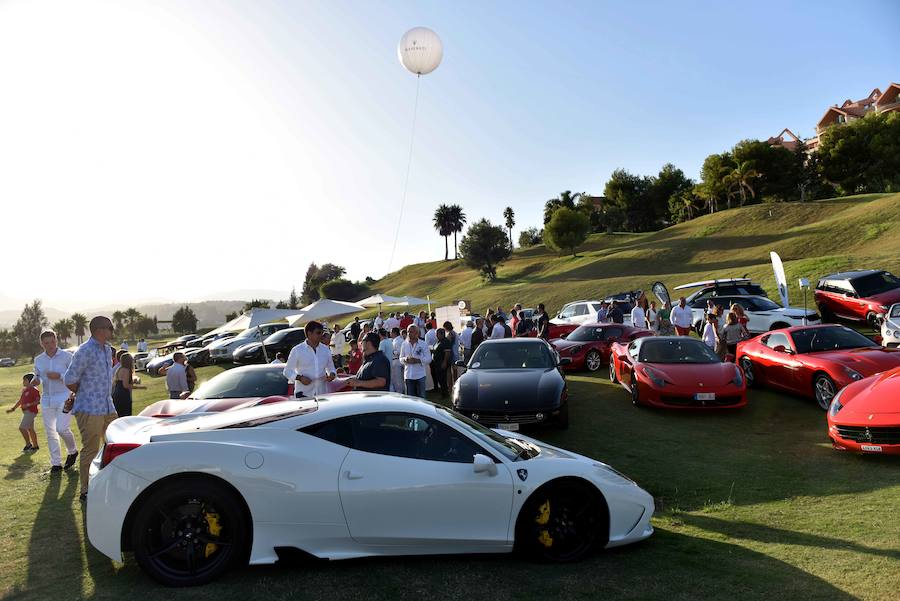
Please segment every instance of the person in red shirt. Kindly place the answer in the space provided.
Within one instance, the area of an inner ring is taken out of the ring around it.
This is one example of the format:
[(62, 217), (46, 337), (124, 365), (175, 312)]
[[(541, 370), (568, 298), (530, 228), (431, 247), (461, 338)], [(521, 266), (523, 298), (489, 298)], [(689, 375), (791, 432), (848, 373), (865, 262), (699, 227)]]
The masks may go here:
[(407, 327), (413, 323), (413, 318), (408, 312), (404, 312), (403, 316), (400, 321), (399, 325), (400, 331), (406, 331)]
[(36, 433), (34, 427), (34, 420), (39, 410), (40, 398), (40, 393), (34, 387), (29, 386), (35, 374), (30, 373), (23, 375), (23, 389), (21, 393), (19, 401), (11, 408), (6, 411), (10, 413), (21, 407), (23, 414), (19, 429), (26, 443), (23, 452), (36, 451), (39, 449)]
[(358, 342), (354, 340), (350, 342), (351, 348), (349, 355), (348, 368), (348, 372), (351, 374), (356, 374), (362, 365), (363, 361), (363, 354), (359, 349)]

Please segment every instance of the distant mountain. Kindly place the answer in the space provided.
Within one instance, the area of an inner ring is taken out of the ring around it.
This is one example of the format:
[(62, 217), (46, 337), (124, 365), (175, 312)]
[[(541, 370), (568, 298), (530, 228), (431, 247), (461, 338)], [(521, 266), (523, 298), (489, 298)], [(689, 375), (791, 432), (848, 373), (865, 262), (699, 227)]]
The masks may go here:
[[(0, 311), (0, 328), (9, 328), (13, 326), (20, 316), (25, 303), (23, 303), (21, 308), (5, 310)], [(44, 311), (50, 323), (63, 318), (68, 317), (72, 314), (52, 307), (44, 307)]]

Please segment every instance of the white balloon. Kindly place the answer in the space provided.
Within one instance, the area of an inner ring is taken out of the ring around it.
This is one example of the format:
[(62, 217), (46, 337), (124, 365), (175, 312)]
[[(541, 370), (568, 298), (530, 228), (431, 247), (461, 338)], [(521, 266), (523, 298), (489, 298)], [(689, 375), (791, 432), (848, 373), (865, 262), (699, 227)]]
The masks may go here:
[(403, 35), (398, 45), (398, 57), (402, 65), (413, 74), (422, 75), (430, 73), (436, 69), (442, 60), (443, 52), (441, 40), (435, 32), (425, 27), (417, 27), (410, 30)]

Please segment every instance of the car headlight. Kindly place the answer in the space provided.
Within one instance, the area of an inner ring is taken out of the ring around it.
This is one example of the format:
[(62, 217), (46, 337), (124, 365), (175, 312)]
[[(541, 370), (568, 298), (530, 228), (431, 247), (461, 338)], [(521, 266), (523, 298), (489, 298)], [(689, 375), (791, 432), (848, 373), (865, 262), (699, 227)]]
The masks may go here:
[(568, 353), (566, 354), (571, 354), (573, 355), (579, 352), (583, 347), (583, 345), (577, 345), (568, 348), (563, 351)]
[(743, 376), (741, 368), (735, 365), (735, 375), (731, 383), (739, 387), (743, 385)]
[(844, 389), (842, 389), (834, 396), (830, 405), (829, 410), (829, 414), (833, 417), (837, 415), (843, 407), (840, 401)]
[(851, 380), (856, 381), (863, 380), (864, 376), (855, 370), (851, 368), (844, 366), (844, 370), (846, 374)]
[(643, 370), (645, 374), (651, 381), (655, 386), (660, 387), (665, 387), (665, 380), (661, 377), (653, 370), (644, 366)]

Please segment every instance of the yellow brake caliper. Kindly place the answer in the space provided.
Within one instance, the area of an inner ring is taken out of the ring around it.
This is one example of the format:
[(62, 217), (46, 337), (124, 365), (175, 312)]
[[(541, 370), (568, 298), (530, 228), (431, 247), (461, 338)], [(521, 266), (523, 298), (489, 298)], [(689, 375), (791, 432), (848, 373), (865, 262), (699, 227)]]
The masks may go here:
[[(220, 534), (222, 529), (219, 516), (217, 513), (204, 512), (204, 516), (208, 526), (208, 530), (210, 535), (218, 537)], [(218, 547), (215, 543), (207, 543), (205, 547), (205, 557), (209, 557), (215, 552)]]
[[(547, 499), (538, 509), (538, 514), (535, 519), (535, 523), (544, 527), (549, 522), (550, 516), (550, 503)], [(537, 541), (546, 547), (551, 547), (553, 544), (553, 540), (547, 529), (540, 529)]]

